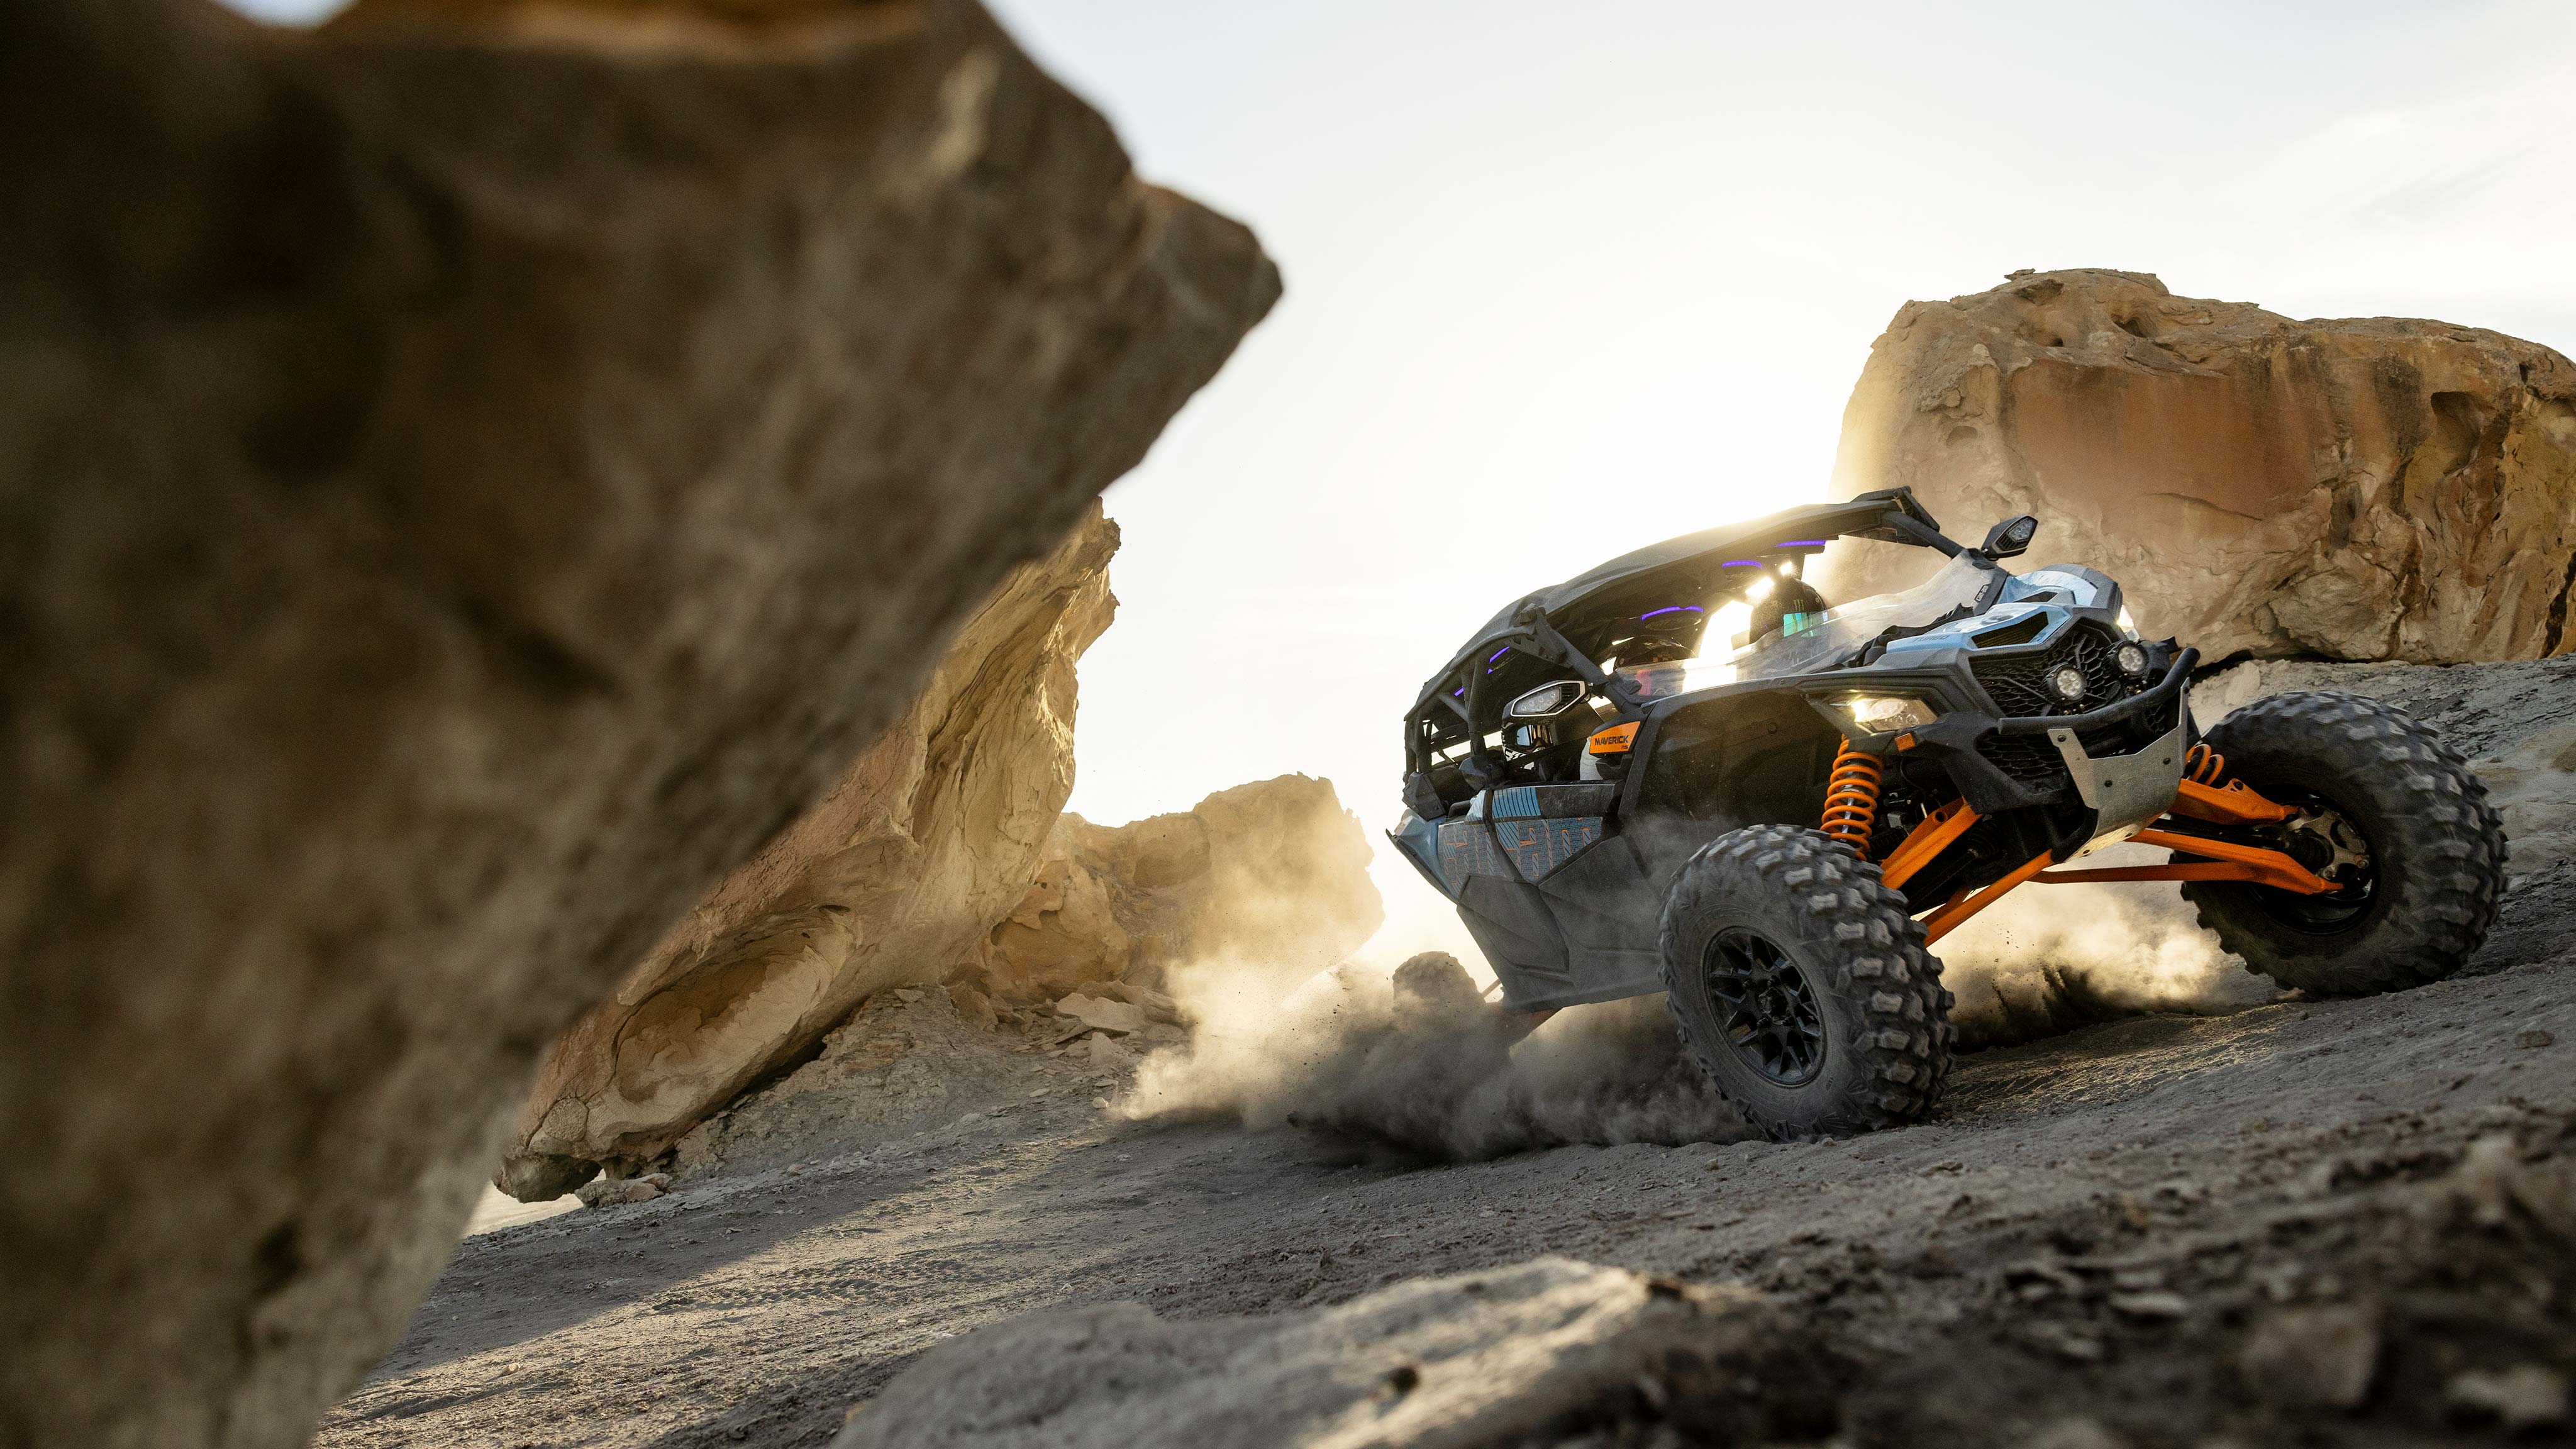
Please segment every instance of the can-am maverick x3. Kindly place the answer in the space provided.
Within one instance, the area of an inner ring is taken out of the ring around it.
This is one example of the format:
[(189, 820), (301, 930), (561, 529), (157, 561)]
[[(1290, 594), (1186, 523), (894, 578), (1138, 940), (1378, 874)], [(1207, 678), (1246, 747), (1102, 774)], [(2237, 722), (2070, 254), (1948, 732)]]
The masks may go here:
[[(2038, 528), (2028, 515), (1997, 524), (1977, 548), (1951, 540), (1902, 487), (1674, 539), (1615, 559), (1504, 608), (1427, 684), (1405, 721), (1405, 806), (1395, 844), (1456, 905), (1518, 1014), (1664, 991), (1683, 1038), (1718, 1090), (1775, 1137), (1849, 1133), (1916, 1120), (1938, 1099), (1954, 1041), (1932, 944), (2009, 891), (2029, 882), (2175, 880), (2225, 947), (2283, 986), (2342, 996), (2421, 985), (2453, 973), (2485, 938), (2501, 893), (2504, 847), (2499, 819), (2460, 757), (2400, 709), (2349, 694), (2305, 691), (2258, 700), (2199, 737), (2185, 698), (2197, 651), (2136, 635), (2113, 579), (2076, 565), (2007, 572)], [(1837, 537), (1916, 545), (1948, 557), (1926, 583), (1829, 609), (1797, 575)], [(2168, 849), (2167, 864), (2070, 870), (2069, 859), (2123, 840)], [(1749, 606), (1741, 644), (1703, 636), (1727, 604)]]

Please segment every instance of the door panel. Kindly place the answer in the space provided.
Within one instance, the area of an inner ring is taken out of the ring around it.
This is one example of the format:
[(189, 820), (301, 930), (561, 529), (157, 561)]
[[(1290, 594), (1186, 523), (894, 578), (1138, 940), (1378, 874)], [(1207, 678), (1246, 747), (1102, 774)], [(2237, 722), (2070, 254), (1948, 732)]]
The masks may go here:
[(1469, 876), (1458, 900), (1461, 918), (1505, 986), (1506, 1000), (1515, 1005), (1564, 992), (1570, 981), (1566, 945), (1537, 889), (1523, 882), (1492, 875)]

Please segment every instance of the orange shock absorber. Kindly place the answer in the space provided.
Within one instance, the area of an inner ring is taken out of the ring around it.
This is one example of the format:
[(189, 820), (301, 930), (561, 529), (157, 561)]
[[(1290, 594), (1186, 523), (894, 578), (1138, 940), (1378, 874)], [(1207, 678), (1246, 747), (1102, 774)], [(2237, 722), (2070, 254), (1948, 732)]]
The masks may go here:
[(2197, 784), (2214, 787), (2224, 773), (2226, 762), (2224, 756), (2214, 751), (2204, 742), (2192, 745), (2185, 756), (2184, 777)]
[(1850, 844), (1864, 862), (1869, 858), (1869, 840), (1874, 828), (1881, 791), (1882, 765), (1877, 757), (1855, 750), (1846, 739), (1832, 764), (1820, 828), (1823, 833)]

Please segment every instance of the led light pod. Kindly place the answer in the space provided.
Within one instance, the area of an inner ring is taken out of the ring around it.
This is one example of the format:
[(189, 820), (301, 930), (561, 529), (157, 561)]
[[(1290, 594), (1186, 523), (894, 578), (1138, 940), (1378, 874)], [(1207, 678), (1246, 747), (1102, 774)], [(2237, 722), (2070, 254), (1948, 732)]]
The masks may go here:
[(1582, 699), (1584, 688), (1574, 681), (1560, 681), (1528, 692), (1512, 701), (1506, 712), (1509, 717), (1523, 719), (1547, 718), (1563, 712)]
[(1876, 733), (1915, 729), (1930, 724), (1938, 717), (1937, 712), (1921, 699), (1909, 696), (1855, 696), (1831, 702), (1833, 708), (1842, 713), (1856, 728)]

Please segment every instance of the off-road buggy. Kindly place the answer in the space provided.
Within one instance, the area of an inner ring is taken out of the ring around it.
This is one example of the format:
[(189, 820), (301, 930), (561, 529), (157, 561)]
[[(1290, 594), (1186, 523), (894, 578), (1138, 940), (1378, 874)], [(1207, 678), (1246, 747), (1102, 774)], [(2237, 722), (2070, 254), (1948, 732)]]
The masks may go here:
[[(1954, 1040), (1933, 943), (2026, 883), (2175, 880), (2225, 947), (2284, 986), (2327, 995), (2374, 993), (2436, 981), (2459, 968), (2486, 936), (2501, 894), (2504, 847), (2499, 819), (2458, 755), (2398, 708), (2340, 692), (2278, 694), (2235, 712), (2200, 738), (2185, 698), (2198, 652), (2136, 633), (2114, 580), (2083, 566), (2006, 571), (2038, 529), (2028, 515), (1997, 524), (1976, 548), (1951, 541), (1909, 490), (1900, 488), (1677, 538), (1618, 558), (1505, 607), (1425, 686), (1405, 722), (1405, 812), (1391, 838), (1460, 912), (1517, 1014), (1663, 991), (1685, 1041), (1718, 1090), (1775, 1137), (1851, 1133), (1918, 1119), (1939, 1097)], [(1829, 609), (1799, 576), (1824, 549), (1914, 544), (1947, 557), (1923, 584)], [(2067, 869), (2073, 858), (2124, 840), (2167, 850), (2164, 864)]]

